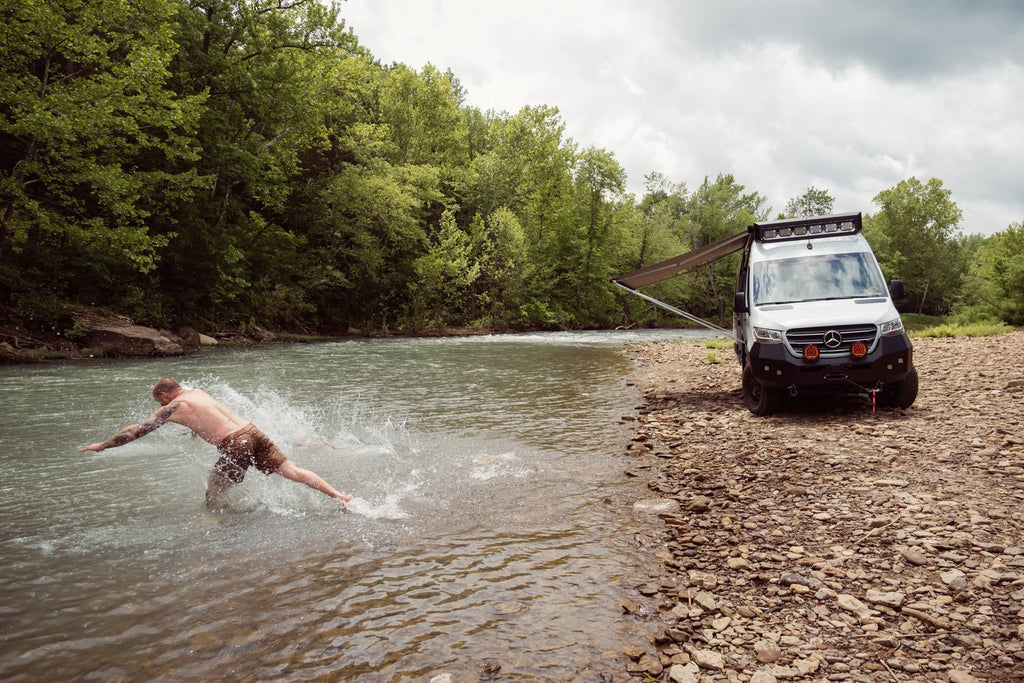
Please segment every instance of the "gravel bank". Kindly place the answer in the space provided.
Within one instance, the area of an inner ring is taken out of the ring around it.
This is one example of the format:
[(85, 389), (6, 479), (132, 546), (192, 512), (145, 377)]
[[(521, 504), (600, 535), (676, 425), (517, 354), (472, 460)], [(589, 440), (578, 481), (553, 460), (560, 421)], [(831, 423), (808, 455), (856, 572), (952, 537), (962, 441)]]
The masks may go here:
[(714, 350), (692, 342), (641, 344), (630, 350), (639, 363), (634, 379), (644, 396), (629, 453), (628, 472), (648, 481), (652, 499), (637, 502), (637, 514), (651, 516), (650, 532), (636, 537), (651, 565), (650, 575), (622, 606), (649, 627), (650, 639), (626, 648), (629, 671), (640, 679), (670, 681), (954, 681), (1024, 681), (1024, 331), (996, 337), (915, 340), (915, 362), (922, 378), (919, 398), (911, 409), (873, 412), (866, 398), (796, 403), (785, 413), (765, 418), (751, 416), (742, 405), (739, 369), (731, 349)]

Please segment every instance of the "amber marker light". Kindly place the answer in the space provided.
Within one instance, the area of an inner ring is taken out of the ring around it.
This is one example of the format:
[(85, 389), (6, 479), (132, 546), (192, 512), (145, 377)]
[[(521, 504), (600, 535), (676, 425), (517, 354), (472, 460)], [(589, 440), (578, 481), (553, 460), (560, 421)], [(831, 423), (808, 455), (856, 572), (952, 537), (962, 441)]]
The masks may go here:
[(818, 347), (814, 345), (809, 345), (803, 348), (803, 356), (806, 360), (810, 361), (814, 361), (818, 360), (820, 353)]
[(851, 356), (855, 359), (859, 360), (864, 358), (867, 354), (868, 350), (866, 344), (863, 342), (855, 342), (851, 347)]

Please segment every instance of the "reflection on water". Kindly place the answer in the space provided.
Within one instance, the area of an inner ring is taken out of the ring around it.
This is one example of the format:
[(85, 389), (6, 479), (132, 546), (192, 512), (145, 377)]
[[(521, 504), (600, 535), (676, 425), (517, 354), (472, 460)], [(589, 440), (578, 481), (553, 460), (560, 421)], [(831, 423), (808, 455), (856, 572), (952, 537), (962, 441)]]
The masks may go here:
[[(353, 342), (216, 351), (179, 359), (0, 368), (0, 443), (4, 450), (0, 495), (0, 667), (6, 680), (89, 678), (108, 680), (268, 679), (419, 680), (445, 671), (458, 680), (478, 680), (485, 664), (498, 663), (504, 676), (563, 681), (579, 672), (622, 671), (616, 655), (633, 624), (617, 608), (637, 568), (631, 564), (629, 508), (643, 486), (623, 480), (620, 454), (629, 432), (618, 420), (636, 401), (623, 381), (630, 368), (617, 349), (629, 335), (595, 334)], [(76, 450), (152, 413), (151, 384), (163, 374), (203, 388), (261, 427), (298, 461), (356, 498), (351, 515), (340, 514), (327, 498), (282, 478), (251, 474), (233, 492), (231, 512), (213, 515), (202, 510), (205, 482), (216, 453), (177, 425), (168, 425), (140, 441), (96, 455)]]

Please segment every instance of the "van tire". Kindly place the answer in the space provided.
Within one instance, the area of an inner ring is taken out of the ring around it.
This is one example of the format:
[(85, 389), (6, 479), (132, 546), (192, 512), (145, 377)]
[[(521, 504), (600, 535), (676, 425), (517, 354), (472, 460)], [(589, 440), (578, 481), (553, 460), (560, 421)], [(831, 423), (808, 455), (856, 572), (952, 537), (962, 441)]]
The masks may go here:
[(763, 386), (755, 379), (749, 365), (746, 365), (743, 370), (742, 379), (742, 392), (745, 405), (751, 413), (757, 416), (765, 416), (776, 412), (780, 409), (784, 396), (781, 390)]
[(905, 379), (887, 386), (881, 393), (880, 397), (880, 401), (883, 407), (897, 407), (903, 409), (909, 408), (914, 402), (918, 394), (919, 386), (919, 378), (916, 367), (912, 367)]

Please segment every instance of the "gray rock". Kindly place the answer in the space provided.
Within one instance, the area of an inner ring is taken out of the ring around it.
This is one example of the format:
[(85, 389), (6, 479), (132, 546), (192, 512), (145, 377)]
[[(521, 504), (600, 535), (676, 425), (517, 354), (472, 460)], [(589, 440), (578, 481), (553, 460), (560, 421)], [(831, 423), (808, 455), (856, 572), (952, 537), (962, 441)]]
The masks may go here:
[(843, 609), (858, 615), (865, 615), (870, 613), (870, 607), (852, 595), (846, 594), (839, 594), (837, 597), (837, 604)]
[(819, 590), (826, 587), (820, 580), (813, 577), (806, 577), (800, 574), (789, 572), (781, 574), (780, 581), (783, 585), (800, 585), (815, 590)]
[(868, 589), (865, 595), (865, 600), (869, 603), (881, 605), (894, 609), (899, 609), (904, 603), (906, 599), (906, 594), (899, 592), (888, 592), (884, 593), (873, 589)]
[(948, 676), (950, 683), (980, 683), (980, 680), (966, 671), (955, 669), (948, 672)]
[(184, 349), (181, 344), (155, 329), (128, 323), (118, 323), (111, 321), (92, 321), (88, 326), (90, 330), (85, 343), (88, 348), (101, 348), (105, 353), (123, 356), (174, 356), (184, 354)]
[(777, 683), (777, 679), (775, 675), (766, 669), (759, 669), (750, 677), (750, 683)]
[(692, 662), (686, 664), (676, 664), (671, 667), (669, 671), (669, 679), (674, 683), (698, 683), (699, 679), (699, 668), (696, 663)]
[(941, 574), (940, 577), (943, 584), (954, 590), (962, 590), (967, 587), (968, 583), (966, 575), (960, 569), (952, 569)]
[(709, 670), (720, 671), (724, 669), (725, 665), (724, 658), (722, 654), (716, 651), (703, 649), (701, 650), (694, 650), (690, 653), (693, 661), (699, 668)]

